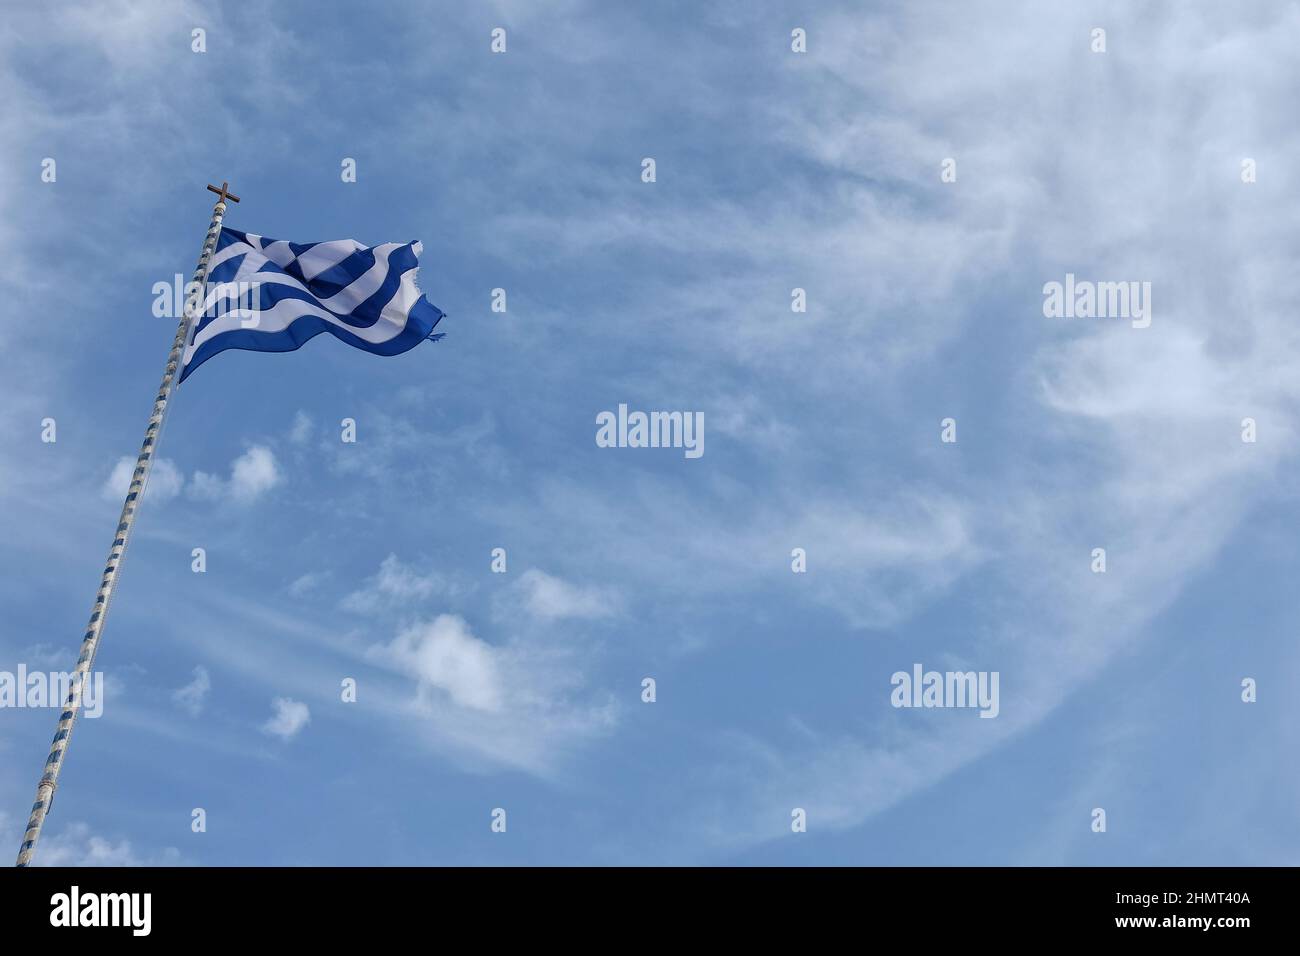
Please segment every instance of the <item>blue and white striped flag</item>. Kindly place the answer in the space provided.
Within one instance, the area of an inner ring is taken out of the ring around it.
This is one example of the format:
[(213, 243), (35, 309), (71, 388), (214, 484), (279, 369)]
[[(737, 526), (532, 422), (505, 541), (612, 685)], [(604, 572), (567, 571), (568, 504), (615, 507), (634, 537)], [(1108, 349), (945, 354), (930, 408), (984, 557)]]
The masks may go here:
[(209, 269), (207, 294), (202, 315), (194, 325), (184, 355), (181, 382), (208, 358), (227, 349), (280, 352), (295, 350), (323, 331), (353, 346), (382, 356), (403, 353), (425, 340), (442, 338), (432, 330), (445, 314), (426, 300), (417, 285), (419, 242), (384, 244), (368, 248), (353, 240), (301, 244), (267, 238), (222, 227)]

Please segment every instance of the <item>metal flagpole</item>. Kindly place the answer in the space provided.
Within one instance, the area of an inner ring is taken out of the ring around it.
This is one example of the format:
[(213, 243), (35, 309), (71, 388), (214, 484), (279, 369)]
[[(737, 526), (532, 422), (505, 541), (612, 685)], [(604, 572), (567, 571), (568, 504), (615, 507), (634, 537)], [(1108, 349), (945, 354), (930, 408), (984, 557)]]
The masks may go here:
[(240, 199), (228, 192), (228, 184), (224, 182), (220, 189), (210, 185), (207, 189), (219, 195), (191, 284), (194, 291), (187, 299), (153, 408), (83, 640), (73, 677), (71, 690), (64, 704), (38, 786), (16, 865), (22, 868), (30, 864), (45, 820), (48, 816), (73, 727), (81, 707), (81, 690), (90, 679), (101, 636), (137, 511), (157, 450), (158, 441), (167, 410), (181, 370), (182, 355), (193, 324), (202, 312), (210, 260), (215, 248), (226, 209), (226, 199), (236, 202)]

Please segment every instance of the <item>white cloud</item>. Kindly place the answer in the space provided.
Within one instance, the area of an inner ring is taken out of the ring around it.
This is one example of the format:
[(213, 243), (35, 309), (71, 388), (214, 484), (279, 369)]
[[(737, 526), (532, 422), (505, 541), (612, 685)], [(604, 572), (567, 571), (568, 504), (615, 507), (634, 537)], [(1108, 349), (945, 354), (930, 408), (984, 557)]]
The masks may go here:
[(233, 462), (230, 493), (233, 498), (240, 501), (253, 501), (268, 490), (281, 482), (282, 478), (272, 452), (264, 446), (253, 446)]
[[(153, 463), (146, 488), (145, 498), (153, 502), (170, 500), (180, 493), (184, 484), (184, 476), (170, 459), (160, 458)], [(137, 460), (131, 457), (122, 457), (117, 462), (101, 490), (101, 494), (104, 499), (120, 504), (128, 492)]]
[(345, 596), (341, 604), (344, 609), (360, 613), (371, 613), (384, 607), (409, 605), (436, 595), (448, 595), (456, 593), (458, 589), (436, 571), (421, 573), (403, 562), (394, 554), (390, 554), (382, 561), (378, 572), (367, 581), (365, 586)]
[(287, 698), (277, 697), (272, 702), (275, 713), (262, 727), (263, 732), (280, 738), (287, 741), (296, 736), (310, 721), (310, 712), (307, 704)]
[(437, 576), (432, 574), (423, 576), (401, 562), (395, 555), (389, 554), (381, 564), (380, 570), (374, 580), (375, 589), (381, 594), (402, 599), (426, 597), (433, 593), (441, 584)]
[(273, 452), (265, 446), (254, 445), (232, 462), (230, 480), (224, 480), (218, 476), (201, 471), (195, 472), (190, 484), (190, 496), (200, 500), (229, 500), (242, 504), (250, 504), (284, 480)]
[[(854, 628), (895, 626), (983, 559), (987, 545), (977, 540), (970, 503), (949, 492), (914, 481), (904, 490), (863, 476), (824, 487), (799, 481), (747, 504), (744, 520), (738, 520), (731, 505), (738, 492), (727, 485), (683, 490), (680, 484), (645, 477), (629, 487), (579, 487), (570, 482), (539, 481), (540, 500), (522, 500), (497, 506), (504, 519), (524, 525), (542, 511), (548, 514), (550, 546), (582, 554), (607, 577), (653, 583), (691, 601), (715, 602), (723, 595), (744, 594), (757, 586), (756, 567), (840, 612)], [(548, 612), (579, 611), (592, 618), (616, 613), (620, 602), (612, 591), (551, 586), (549, 576), (539, 573), (529, 580), (525, 574), (498, 601), (501, 617), (530, 611), (544, 621)], [(798, 578), (789, 572), (792, 548), (806, 549), (809, 573)]]
[(446, 614), (404, 630), (390, 643), (371, 646), (368, 659), (415, 681), (415, 692), (403, 711), (419, 719), (417, 724), (429, 744), (473, 761), (503, 764), (545, 775), (552, 773), (571, 747), (612, 732), (619, 712), (610, 694), (584, 692), (590, 650), (559, 633), (535, 637), (518, 636), (504, 644), (493, 644), (475, 636), (463, 618)]
[(179, 849), (171, 847), (141, 856), (126, 839), (115, 842), (92, 833), (88, 824), (76, 822), (61, 830), (44, 830), (33, 859), (34, 865), (41, 867), (116, 867), (175, 866), (183, 863)]
[(218, 500), (225, 494), (224, 482), (220, 477), (200, 470), (195, 472), (190, 483), (190, 496), (200, 500)]
[(426, 686), (446, 691), (454, 703), (472, 709), (495, 712), (501, 710), (503, 693), (497, 649), (472, 635), (462, 618), (445, 614), (437, 617), (433, 622), (406, 629), (389, 645), (377, 651), (376, 656), (388, 661)]
[(203, 666), (196, 666), (193, 671), (194, 677), (191, 682), (173, 692), (172, 699), (192, 716), (197, 717), (201, 712), (208, 696), (211, 686), (209, 674)]
[(327, 575), (313, 572), (309, 572), (300, 576), (289, 585), (288, 590), (291, 595), (298, 598), (305, 596), (318, 588)]
[(576, 586), (537, 569), (530, 569), (521, 576), (515, 586), (527, 611), (545, 621), (561, 620), (569, 618), (590, 619), (609, 617), (615, 612), (615, 602), (608, 592), (597, 588)]
[(305, 444), (310, 440), (314, 427), (312, 419), (303, 410), (297, 410), (290, 433), (290, 441), (297, 446)]
[(36, 667), (52, 669), (56, 668), (71, 669), (76, 658), (76, 649), (73, 645), (61, 648), (47, 642), (27, 647), (22, 651), (21, 658), (27, 665), (29, 669)]

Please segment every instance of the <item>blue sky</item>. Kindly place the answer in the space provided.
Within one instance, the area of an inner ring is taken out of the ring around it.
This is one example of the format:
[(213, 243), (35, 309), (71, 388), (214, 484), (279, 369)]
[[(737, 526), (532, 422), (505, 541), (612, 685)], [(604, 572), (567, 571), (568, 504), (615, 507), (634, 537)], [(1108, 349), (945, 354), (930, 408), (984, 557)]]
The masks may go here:
[[(317, 4), (73, 3), (14, 12), (3, 24), (0, 188), (0, 481), (6, 501), (0, 671), (71, 668), (115, 519), (114, 465), (137, 449), (175, 320), (152, 318), (153, 284), (192, 271), (210, 211), (206, 182), (231, 181), (230, 227), (290, 240), (423, 241), (421, 288), (446, 313), (444, 342), (382, 360), (322, 336), (294, 354), (223, 353), (188, 380), (175, 403), (98, 659), (110, 687), (103, 718), (80, 721), (38, 856), (46, 863), (329, 864), (1295, 864), (1300, 857), (1297, 683), (1297, 398), (1294, 65), (1300, 18), (1294, 5), (1132, 4), (530, 3), (513, 1), (322, 8)], [(0, 837), (16, 850), (56, 713), (1, 709)], [(1000, 713), (893, 708), (889, 678), (913, 666), (1000, 673)], [(619, 406), (703, 412), (706, 452), (596, 447), (595, 415)], [(1042, 287), (1065, 277), (1152, 283), (1152, 323), (1044, 317)], [(792, 29), (806, 29), (808, 53), (790, 51)], [(808, 572), (791, 573), (794, 547), (807, 550)], [(343, 418), (357, 421), (356, 444), (339, 440)], [(491, 312), (492, 289), (506, 289), (508, 312)], [(806, 289), (807, 312), (791, 312), (791, 289)], [(41, 419), (56, 419), (57, 442), (41, 442)], [(206, 549), (207, 572), (191, 572), (192, 548)]]

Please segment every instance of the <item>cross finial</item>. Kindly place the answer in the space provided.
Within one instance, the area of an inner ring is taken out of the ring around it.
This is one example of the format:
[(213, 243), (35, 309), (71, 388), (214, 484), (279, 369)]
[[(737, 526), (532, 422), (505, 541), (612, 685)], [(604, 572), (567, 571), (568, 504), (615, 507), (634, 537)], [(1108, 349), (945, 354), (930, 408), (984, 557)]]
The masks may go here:
[(228, 199), (236, 203), (240, 201), (238, 197), (228, 192), (228, 183), (223, 181), (220, 189), (210, 184), (207, 187), (208, 190), (218, 194), (220, 202), (224, 202)]

